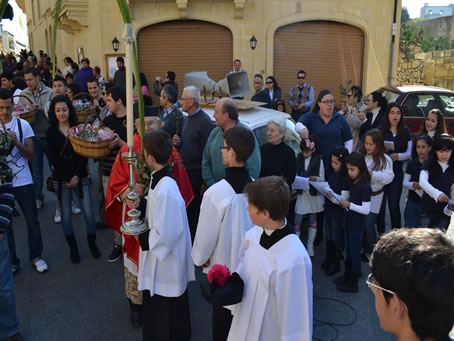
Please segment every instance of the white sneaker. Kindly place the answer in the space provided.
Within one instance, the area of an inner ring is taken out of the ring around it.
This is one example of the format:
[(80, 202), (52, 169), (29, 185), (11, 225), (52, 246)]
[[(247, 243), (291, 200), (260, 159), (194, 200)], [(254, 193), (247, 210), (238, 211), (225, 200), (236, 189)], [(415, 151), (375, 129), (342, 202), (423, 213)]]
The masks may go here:
[(43, 201), (38, 199), (37, 201), (36, 199), (36, 205), (37, 209), (40, 209), (43, 205)]
[(56, 208), (54, 220), (55, 225), (56, 224), (61, 223), (61, 210), (60, 208)]
[(81, 209), (80, 208), (76, 206), (75, 202), (72, 202), (72, 214), (77, 215), (81, 213)]
[(37, 271), (41, 273), (42, 273), (48, 270), (48, 266), (46, 262), (41, 258), (34, 262), (34, 265)]

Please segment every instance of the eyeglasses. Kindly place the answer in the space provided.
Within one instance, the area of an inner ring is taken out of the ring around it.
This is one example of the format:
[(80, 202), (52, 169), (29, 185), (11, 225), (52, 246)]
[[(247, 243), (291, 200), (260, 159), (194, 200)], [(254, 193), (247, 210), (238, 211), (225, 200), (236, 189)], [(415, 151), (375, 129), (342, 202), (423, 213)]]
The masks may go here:
[(273, 84), (273, 82), (271, 81), (267, 81), (266, 84)]
[(307, 77), (303, 76), (299, 76), (296, 78), (300, 79), (304, 79)]
[(374, 287), (388, 293), (392, 295), (397, 295), (396, 293), (390, 290), (384, 288), (373, 283), (374, 282), (376, 281), (372, 273), (371, 272), (368, 276), (368, 277), (366, 280), (366, 284), (367, 284), (369, 288)]
[(324, 101), (320, 101), (321, 103), (329, 105), (333, 105), (335, 104), (335, 100), (326, 100)]
[(347, 94), (347, 96), (345, 97), (350, 98), (354, 96), (351, 94)]
[(232, 148), (233, 147), (229, 146), (221, 145), (220, 148), (221, 150), (225, 150), (223, 149), (228, 150)]
[(369, 99), (366, 99), (365, 102), (368, 103), (373, 101)]

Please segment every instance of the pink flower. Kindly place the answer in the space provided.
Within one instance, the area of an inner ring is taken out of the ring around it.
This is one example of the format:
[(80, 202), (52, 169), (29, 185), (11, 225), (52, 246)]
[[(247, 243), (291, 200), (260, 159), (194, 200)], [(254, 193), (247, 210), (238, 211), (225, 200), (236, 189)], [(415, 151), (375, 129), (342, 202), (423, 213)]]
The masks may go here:
[(214, 280), (219, 284), (217, 285), (223, 286), (226, 282), (228, 278), (230, 275), (230, 271), (227, 266), (218, 264), (215, 264), (209, 272), (208, 275), (208, 280), (210, 283)]

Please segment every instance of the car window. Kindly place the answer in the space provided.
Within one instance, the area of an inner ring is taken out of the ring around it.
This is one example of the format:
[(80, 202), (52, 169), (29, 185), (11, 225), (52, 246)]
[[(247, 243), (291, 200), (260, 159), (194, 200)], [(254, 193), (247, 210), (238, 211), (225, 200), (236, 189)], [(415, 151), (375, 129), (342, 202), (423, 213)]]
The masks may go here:
[(454, 116), (454, 98), (453, 96), (443, 95), (439, 95), (442, 106), (442, 110), (446, 118), (447, 117), (453, 118)]
[(425, 117), (427, 113), (430, 109), (426, 109), (435, 104), (435, 97), (431, 94), (420, 94), (410, 93), (405, 99), (402, 106), (404, 111), (404, 116), (415, 117)]
[(399, 93), (392, 92), (387, 90), (384, 90), (381, 92), (382, 96), (386, 98), (389, 104), (390, 103), (395, 102), (399, 96)]

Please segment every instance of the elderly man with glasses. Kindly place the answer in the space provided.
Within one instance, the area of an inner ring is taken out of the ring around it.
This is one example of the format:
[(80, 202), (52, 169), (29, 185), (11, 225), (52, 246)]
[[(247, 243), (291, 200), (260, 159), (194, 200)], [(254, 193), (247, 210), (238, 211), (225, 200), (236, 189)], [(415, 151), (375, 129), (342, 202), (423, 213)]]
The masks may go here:
[(449, 340), (449, 334), (454, 324), (454, 243), (446, 237), (445, 233), (437, 229), (422, 228), (397, 229), (381, 237), (375, 248), (370, 262), (371, 272), (366, 282), (371, 289), (375, 297), (375, 305), (382, 329), (395, 335), (398, 341), (434, 341)]
[(173, 140), (174, 146), (178, 149), (189, 177), (194, 195), (194, 199), (188, 207), (187, 211), (192, 240), (194, 240), (200, 210), (201, 198), (202, 198), (201, 191), (203, 183), (202, 172), (202, 163), (203, 151), (213, 127), (211, 119), (200, 107), (200, 92), (195, 86), (187, 86), (183, 91), (180, 101), (182, 111), (188, 114), (184, 119), (181, 138), (177, 135), (173, 135)]

